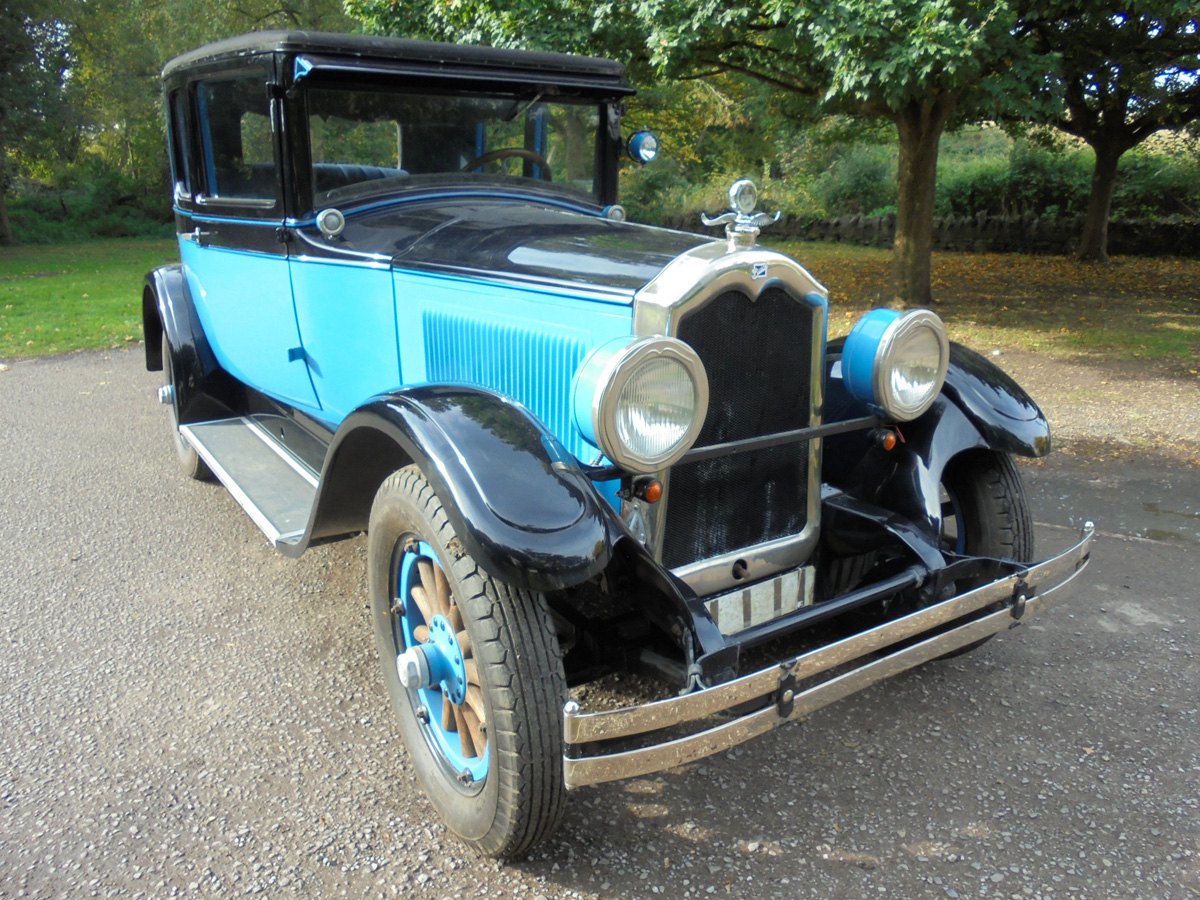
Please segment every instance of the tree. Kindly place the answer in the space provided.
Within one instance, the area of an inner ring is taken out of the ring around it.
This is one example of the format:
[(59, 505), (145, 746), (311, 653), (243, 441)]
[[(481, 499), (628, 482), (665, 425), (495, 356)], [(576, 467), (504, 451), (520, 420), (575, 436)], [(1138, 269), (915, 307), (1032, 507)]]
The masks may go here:
[(971, 0), (839, 0), (809, 13), (807, 27), (828, 73), (827, 103), (849, 111), (882, 116), (894, 122), (899, 138), (897, 216), (892, 285), (895, 300), (924, 306), (932, 301), (931, 258), (937, 162), (941, 136), (953, 119), (970, 119), (1029, 109), (1024, 99), (1034, 93), (1036, 73), (1028, 44), (1017, 29), (1016, 11), (1006, 2), (982, 3)]
[(165, 173), (160, 73), (167, 60), (194, 47), (247, 31), (274, 28), (343, 29), (350, 25), (337, 0), (214, 0), (200, 5), (192, 0), (92, 0), (80, 5), (74, 20), (71, 39), (76, 61), (73, 71), (90, 123), (89, 144), (110, 166), (128, 176), (145, 181)]
[(1078, 253), (1082, 259), (1107, 260), (1107, 234), (1120, 157), (1160, 129), (1179, 129), (1200, 118), (1200, 10), (1194, 0), (1130, 0), (1115, 9), (1080, 0), (1034, 0), (1024, 20), (1035, 36), (1039, 50), (1056, 63), (1045, 83), (1056, 107), (1050, 121), (1060, 130), (1085, 140), (1095, 153), (1095, 165)]
[(13, 162), (19, 152), (48, 134), (53, 120), (67, 109), (63, 96), (68, 67), (67, 32), (62, 22), (55, 17), (53, 6), (40, 0), (9, 0), (0, 11), (0, 71), (5, 75), (0, 80), (0, 244), (11, 244), (14, 236), (7, 212), (7, 197), (13, 177)]
[(627, 60), (636, 78), (649, 72), (673, 78), (696, 78), (734, 72), (774, 86), (779, 91), (820, 100), (828, 110), (885, 116), (895, 123), (900, 141), (897, 229), (892, 290), (900, 300), (921, 305), (931, 301), (930, 263), (937, 152), (941, 135), (954, 115), (996, 114), (1037, 93), (1028, 44), (1017, 30), (1016, 12), (1006, 0), (834, 0), (818, 5), (795, 0), (731, 3), (726, 0), (608, 0), (594, 5), (580, 0), (433, 0), (424, 4), (394, 3), (389, 0), (347, 0), (346, 9), (372, 31), (497, 45), (598, 53)]

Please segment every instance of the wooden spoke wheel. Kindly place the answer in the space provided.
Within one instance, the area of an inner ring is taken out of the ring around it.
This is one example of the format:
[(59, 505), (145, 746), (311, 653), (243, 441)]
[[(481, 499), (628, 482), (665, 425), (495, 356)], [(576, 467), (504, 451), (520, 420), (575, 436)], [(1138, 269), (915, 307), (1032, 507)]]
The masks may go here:
[(461, 784), (470, 785), (483, 780), (487, 773), (487, 719), (479, 672), (461, 610), (432, 547), (414, 537), (401, 549), (396, 595), (393, 599), (392, 619), (400, 626), (406, 650), (397, 655), (398, 668), (406, 660), (412, 663), (409, 673), (398, 669), (399, 677), (417, 706), (415, 711), (427, 739)]
[(384, 680), (413, 765), (429, 799), (451, 831), (482, 854), (508, 857), (524, 852), (551, 833), (566, 806), (562, 776), (562, 710), (567, 688), (553, 620), (544, 598), (494, 579), (463, 549), (435, 493), (417, 467), (410, 466), (393, 474), (379, 488), (372, 507), (368, 540), (368, 572), (374, 630)]

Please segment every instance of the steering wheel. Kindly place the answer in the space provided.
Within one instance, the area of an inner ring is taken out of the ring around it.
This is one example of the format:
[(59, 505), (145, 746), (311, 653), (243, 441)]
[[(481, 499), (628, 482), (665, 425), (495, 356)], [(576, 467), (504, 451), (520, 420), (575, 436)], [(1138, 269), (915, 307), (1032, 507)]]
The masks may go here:
[(460, 171), (466, 172), (493, 161), (504, 158), (517, 157), (534, 163), (539, 166), (542, 180), (552, 181), (552, 176), (550, 166), (544, 157), (534, 151), (523, 148), (512, 147), (510, 148), (499, 148), (485, 153), (469, 161), (461, 167)]

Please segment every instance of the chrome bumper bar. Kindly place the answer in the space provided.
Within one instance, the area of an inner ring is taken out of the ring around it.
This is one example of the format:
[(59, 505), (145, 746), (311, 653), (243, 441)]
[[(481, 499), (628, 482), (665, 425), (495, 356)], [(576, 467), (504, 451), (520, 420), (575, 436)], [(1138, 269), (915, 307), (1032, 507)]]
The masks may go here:
[[(1065, 599), (1068, 587), (1088, 563), (1094, 528), (1088, 522), (1078, 543), (1063, 553), (1007, 577), (793, 659), (714, 687), (675, 698), (614, 710), (585, 713), (573, 700), (564, 706), (564, 782), (569, 789), (663, 771), (715, 754), (902, 672), (1011, 627)], [(631, 750), (589, 755), (596, 748), (582, 746), (645, 734), (688, 723), (756, 700), (767, 704), (764, 708), (700, 732)], [(998, 604), (1005, 606), (884, 656), (863, 660), (853, 668), (799, 690), (800, 683)]]

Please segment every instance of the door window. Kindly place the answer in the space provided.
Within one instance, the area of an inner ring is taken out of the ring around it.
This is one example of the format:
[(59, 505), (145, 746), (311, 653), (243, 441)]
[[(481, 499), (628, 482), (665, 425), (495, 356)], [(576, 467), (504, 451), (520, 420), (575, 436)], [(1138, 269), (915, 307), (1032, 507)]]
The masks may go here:
[(205, 81), (196, 86), (196, 102), (203, 157), (204, 200), (272, 210), (280, 201), (280, 185), (277, 156), (271, 121), (271, 103), (266, 89), (265, 75), (260, 73), (252, 76)]

